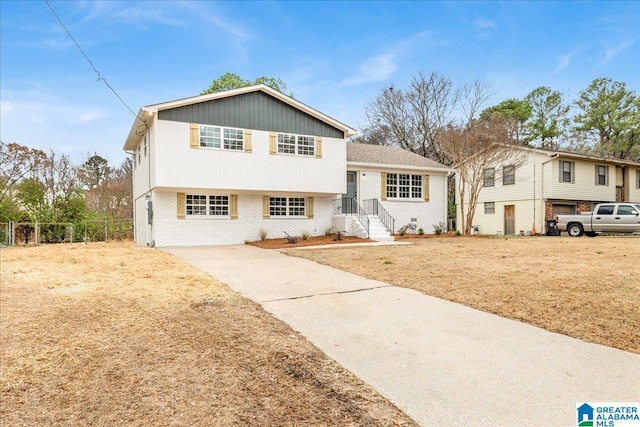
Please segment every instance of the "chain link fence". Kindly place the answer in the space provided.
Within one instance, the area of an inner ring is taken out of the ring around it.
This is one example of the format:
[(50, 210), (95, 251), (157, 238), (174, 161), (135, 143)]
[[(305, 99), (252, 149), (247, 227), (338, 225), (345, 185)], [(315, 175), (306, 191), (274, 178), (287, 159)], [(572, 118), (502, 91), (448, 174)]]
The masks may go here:
[(12, 222), (6, 223), (0, 223), (0, 245), (10, 246), (15, 245), (20, 245), (24, 246), (57, 243), (86, 242), (105, 242), (117, 240), (133, 240), (133, 219), (120, 219), (119, 220), (85, 221), (75, 225), (71, 223)]

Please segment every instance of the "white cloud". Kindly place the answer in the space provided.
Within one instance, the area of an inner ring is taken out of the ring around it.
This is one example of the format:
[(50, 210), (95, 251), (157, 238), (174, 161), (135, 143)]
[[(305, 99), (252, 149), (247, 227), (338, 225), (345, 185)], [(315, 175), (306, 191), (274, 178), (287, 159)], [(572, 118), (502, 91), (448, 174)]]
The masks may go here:
[(231, 17), (223, 15), (220, 11), (211, 12), (207, 6), (210, 6), (215, 3), (184, 2), (183, 4), (195, 12), (199, 18), (210, 24), (212, 24), (217, 28), (239, 39), (247, 39), (252, 38), (251, 33), (241, 25), (237, 19), (232, 19)]
[(474, 24), (476, 28), (485, 29), (492, 29), (496, 28), (496, 25), (494, 21), (491, 21), (485, 18), (480, 17), (475, 19)]
[(420, 31), (398, 41), (383, 53), (368, 58), (359, 65), (355, 74), (343, 80), (339, 86), (354, 86), (367, 83), (371, 83), (388, 80), (399, 68), (399, 64), (414, 57), (423, 55), (425, 51), (435, 47), (445, 46), (451, 44), (446, 40), (436, 39), (433, 35), (431, 31)]
[(571, 56), (572, 55), (568, 54), (567, 55), (563, 55), (558, 58), (558, 63), (555, 72), (558, 72), (566, 68), (570, 65), (571, 60)]
[(8, 113), (13, 109), (13, 105), (8, 101), (0, 101), (0, 114), (4, 115)]
[(640, 36), (636, 36), (636, 37), (623, 41), (616, 45), (605, 50), (605, 62), (607, 62), (625, 50), (630, 46), (640, 39)]
[(479, 17), (475, 19), (473, 24), (476, 32), (476, 37), (481, 38), (486, 38), (490, 37), (497, 31), (497, 27), (495, 22), (482, 17)]
[(105, 117), (105, 115), (102, 111), (93, 110), (79, 115), (77, 119), (76, 118), (76, 123), (81, 124), (85, 124), (101, 118)]
[(358, 66), (358, 72), (341, 83), (342, 86), (353, 86), (368, 83), (383, 81), (387, 79), (397, 71), (398, 67), (396, 63), (396, 58), (394, 54), (384, 54), (375, 57), (369, 58)]

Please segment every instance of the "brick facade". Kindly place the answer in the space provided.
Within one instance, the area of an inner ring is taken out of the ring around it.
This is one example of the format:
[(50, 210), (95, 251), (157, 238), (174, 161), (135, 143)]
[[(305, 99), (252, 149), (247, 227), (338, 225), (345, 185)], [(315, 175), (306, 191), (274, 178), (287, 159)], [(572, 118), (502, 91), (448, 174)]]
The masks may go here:
[[(259, 240), (262, 228), (267, 232), (267, 238), (275, 238), (284, 237), (284, 231), (293, 236), (299, 236), (305, 232), (311, 236), (324, 235), (325, 231), (332, 226), (333, 204), (333, 198), (314, 197), (314, 218), (263, 218), (262, 205), (262, 195), (238, 195), (238, 219), (205, 217), (177, 219), (177, 197), (175, 192), (156, 192), (154, 196), (154, 230), (151, 234), (156, 246), (193, 246), (242, 244), (246, 242)], [(141, 238), (138, 243), (145, 243)]]

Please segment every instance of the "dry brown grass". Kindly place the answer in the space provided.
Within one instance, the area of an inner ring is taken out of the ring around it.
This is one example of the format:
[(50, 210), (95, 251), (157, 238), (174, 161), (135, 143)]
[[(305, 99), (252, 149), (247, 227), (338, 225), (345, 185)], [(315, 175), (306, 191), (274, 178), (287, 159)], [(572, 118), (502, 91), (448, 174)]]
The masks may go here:
[(0, 273), (0, 425), (54, 426), (279, 425), (414, 425), (411, 420), (377, 393), (327, 357), (298, 334), (253, 303), (176, 258), (157, 250), (135, 247), (130, 243), (100, 243), (1, 249)]
[(591, 342), (640, 353), (640, 239), (636, 237), (612, 237), (600, 236), (595, 238), (544, 237), (483, 238), (465, 237), (412, 239), (413, 245), (320, 249), (287, 252), (292, 254), (371, 278), (416, 290), (428, 294)]

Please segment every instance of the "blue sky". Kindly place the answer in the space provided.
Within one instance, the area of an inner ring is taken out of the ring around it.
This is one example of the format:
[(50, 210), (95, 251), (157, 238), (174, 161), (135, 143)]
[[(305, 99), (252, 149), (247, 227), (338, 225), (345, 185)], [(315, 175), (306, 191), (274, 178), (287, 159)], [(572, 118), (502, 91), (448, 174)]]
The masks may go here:
[[(197, 95), (215, 78), (229, 71), (251, 80), (262, 75), (281, 78), (298, 100), (357, 129), (367, 125), (365, 107), (384, 86), (405, 87), (416, 74), (436, 72), (461, 85), (478, 80), (492, 84), (496, 93), (486, 107), (511, 97), (522, 98), (540, 85), (564, 92), (567, 100), (575, 99), (595, 78), (606, 77), (626, 83), (628, 88), (640, 94), (640, 1), (503, 1), (325, 2), (303, 1), (268, 2), (142, 1), (51, 1), (50, 3), (92, 62), (134, 112), (142, 106)], [(45, 2), (0, 0), (1, 15), (0, 52), (0, 136), (3, 141), (64, 152), (79, 163), (85, 154), (96, 152), (117, 165), (127, 156), (121, 149), (134, 118), (98, 77), (55, 18)]]

